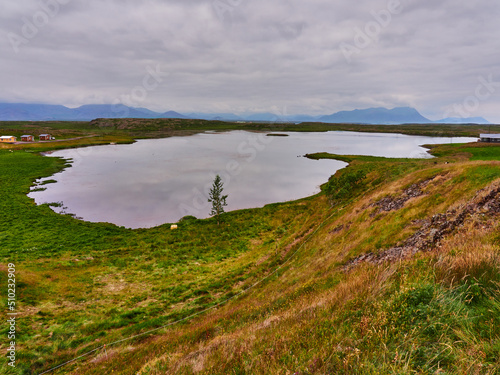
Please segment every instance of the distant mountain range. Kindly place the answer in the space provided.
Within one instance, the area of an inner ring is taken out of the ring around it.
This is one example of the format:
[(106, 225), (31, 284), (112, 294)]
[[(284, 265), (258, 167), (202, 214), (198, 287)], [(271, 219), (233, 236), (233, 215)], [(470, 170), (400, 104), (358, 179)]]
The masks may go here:
[(487, 120), (481, 117), (459, 118), (449, 118), (433, 121), (421, 115), (416, 109), (409, 107), (398, 107), (393, 109), (379, 108), (371, 108), (362, 110), (344, 111), (338, 112), (331, 115), (323, 116), (319, 117), (318, 121), (329, 123), (349, 123), (372, 124), (400, 124), (411, 123), (415, 124), (438, 123), (444, 123), (455, 124), (459, 123), (466, 124), (490, 124)]
[(434, 121), (429, 120), (420, 114), (416, 109), (409, 107), (398, 107), (393, 109), (379, 108), (372, 108), (360, 110), (344, 111), (322, 116), (298, 115), (281, 116), (270, 113), (254, 113), (242, 115), (236, 115), (232, 113), (196, 113), (182, 114), (174, 111), (162, 112), (155, 112), (145, 108), (133, 108), (121, 104), (113, 105), (86, 105), (76, 108), (70, 108), (59, 105), (12, 103), (0, 103), (0, 121), (90, 121), (97, 118), (164, 118), (195, 119), (233, 121), (278, 122), (314, 122), (337, 123), (379, 124), (430, 123), (448, 123), (452, 124), (463, 123), (488, 124), (490, 123), (482, 117), (459, 118), (450, 118)]
[(153, 112), (145, 108), (134, 108), (119, 104), (117, 105), (86, 105), (76, 108), (70, 108), (60, 105), (33, 104), (15, 103), (0, 103), (0, 121), (48, 121), (52, 120), (61, 121), (90, 121), (97, 118), (188, 118), (185, 116), (173, 111), (162, 113)]
[(473, 124), (491, 124), (487, 120), (482, 117), (473, 117), (465, 118), (453, 117), (449, 117), (438, 121), (435, 121), (435, 123), (458, 124), (470, 123)]
[(399, 107), (390, 110), (385, 108), (373, 108), (361, 110), (345, 111), (338, 112), (331, 115), (319, 117), (319, 120), (323, 122), (334, 123), (358, 123), (381, 124), (421, 123), (430, 123), (431, 121), (420, 114), (416, 109), (407, 107)]

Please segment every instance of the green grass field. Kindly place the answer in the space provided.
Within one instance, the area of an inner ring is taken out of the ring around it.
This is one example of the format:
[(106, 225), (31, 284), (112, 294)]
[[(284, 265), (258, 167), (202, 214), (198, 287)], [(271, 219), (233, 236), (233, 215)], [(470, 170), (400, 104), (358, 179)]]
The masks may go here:
[[(140, 128), (120, 129), (118, 122), (96, 137), (53, 144), (16, 145), (0, 149), (0, 258), (0, 285), (7, 287), (7, 263), (16, 264), (17, 348), (16, 369), (8, 368), (6, 356), (0, 359), (0, 374), (38, 374), (91, 351), (88, 355), (49, 373), (56, 374), (322, 374), (330, 373), (359, 374), (494, 374), (500, 372), (500, 297), (497, 290), (500, 279), (500, 243), (498, 213), (484, 209), (471, 214), (430, 248), (407, 258), (376, 263), (362, 262), (348, 270), (344, 267), (362, 254), (380, 254), (403, 243), (446, 211), (450, 217), (467, 203), (497, 187), (500, 179), (500, 147), (479, 144), (431, 146), (435, 159), (395, 159), (317, 154), (310, 158), (333, 158), (350, 162), (349, 167), (336, 173), (325, 186), (341, 187), (337, 181), (350, 181), (344, 177), (361, 172), (365, 179), (331, 201), (324, 193), (294, 202), (226, 213), (220, 226), (214, 219), (199, 220), (188, 216), (178, 223), (179, 229), (171, 232), (169, 223), (152, 229), (131, 230), (109, 224), (84, 222), (67, 215), (55, 214), (48, 205), (37, 206), (26, 195), (37, 178), (48, 177), (66, 166), (62, 159), (42, 157), (38, 152), (46, 149), (132, 141), (134, 134), (143, 132), (148, 136), (202, 131), (198, 125), (160, 130), (156, 125), (143, 123)], [(399, 208), (387, 211), (379, 209), (381, 200), (397, 201), (413, 185), (420, 184), (421, 194), (406, 200)], [(60, 128), (77, 127), (73, 135), (86, 133), (79, 124), (64, 124)], [(8, 324), (0, 325), (0, 337), (7, 338)], [(6, 293), (1, 293), (3, 310), (7, 311)], [(470, 131), (466, 125), (457, 130), (460, 135)], [(227, 123), (216, 123), (213, 128), (220, 131)], [(170, 323), (176, 324), (147, 333)]]

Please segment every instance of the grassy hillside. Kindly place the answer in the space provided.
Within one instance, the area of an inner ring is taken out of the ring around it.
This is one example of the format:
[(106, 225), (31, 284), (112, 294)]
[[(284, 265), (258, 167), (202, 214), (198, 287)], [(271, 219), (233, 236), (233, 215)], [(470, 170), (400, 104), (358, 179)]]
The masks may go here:
[[(332, 186), (346, 192), (333, 198), (323, 193), (305, 200), (228, 213), (220, 226), (212, 219), (200, 220), (187, 216), (173, 232), (167, 224), (151, 229), (131, 230), (108, 224), (85, 223), (66, 215), (55, 214), (47, 205), (37, 206), (25, 195), (36, 178), (50, 175), (64, 167), (64, 160), (42, 157), (26, 146), (0, 150), (0, 229), (1, 285), (7, 285), (7, 263), (17, 264), (17, 368), (11, 371), (2, 356), (0, 372), (16, 374), (38, 374), (81, 356), (50, 374), (325, 374), (329, 373), (390, 374), (410, 373), (489, 374), (500, 373), (500, 297), (497, 290), (500, 279), (499, 236), (500, 190), (500, 147), (479, 145), (433, 146), (432, 152), (440, 157), (431, 160), (397, 159), (317, 154), (310, 158), (335, 158), (350, 162), (349, 167), (336, 173), (324, 187), (327, 192)], [(109, 142), (117, 134), (113, 134), (84, 141)], [(347, 186), (350, 175), (365, 175), (360, 182)], [(6, 338), (8, 326), (1, 325), (1, 336)], [(3, 292), (1, 306), (7, 306)]]

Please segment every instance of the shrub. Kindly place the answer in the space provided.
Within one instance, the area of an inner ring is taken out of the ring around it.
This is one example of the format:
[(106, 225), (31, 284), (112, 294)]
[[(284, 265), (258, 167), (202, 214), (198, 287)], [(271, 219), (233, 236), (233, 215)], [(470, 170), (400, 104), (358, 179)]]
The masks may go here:
[(366, 178), (366, 174), (363, 170), (354, 171), (350, 171), (348, 170), (338, 177), (333, 177), (325, 186), (324, 190), (329, 199), (332, 206), (342, 200), (352, 197), (355, 193), (356, 189), (360, 187), (362, 182)]

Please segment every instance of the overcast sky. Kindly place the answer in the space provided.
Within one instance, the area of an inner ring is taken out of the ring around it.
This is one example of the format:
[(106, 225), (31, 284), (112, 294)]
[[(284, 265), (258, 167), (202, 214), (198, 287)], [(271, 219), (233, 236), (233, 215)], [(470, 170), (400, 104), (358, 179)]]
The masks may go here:
[(180, 112), (272, 112), (276, 114), (328, 114), (341, 110), (374, 107), (413, 106), (428, 118), (483, 116), (491, 121), (500, 122), (500, 2), (492, 0), (470, 0), (466, 2), (426, 0), (271, 0), (0, 0), (2, 4), (0, 19), (1, 43), (0, 78), (0, 101), (60, 104), (74, 107), (86, 104), (124, 104), (156, 110), (174, 110)]

